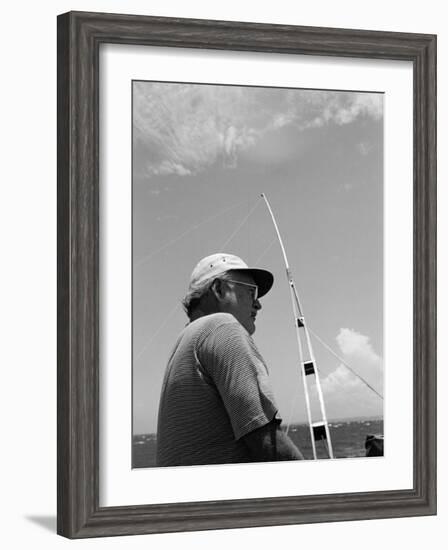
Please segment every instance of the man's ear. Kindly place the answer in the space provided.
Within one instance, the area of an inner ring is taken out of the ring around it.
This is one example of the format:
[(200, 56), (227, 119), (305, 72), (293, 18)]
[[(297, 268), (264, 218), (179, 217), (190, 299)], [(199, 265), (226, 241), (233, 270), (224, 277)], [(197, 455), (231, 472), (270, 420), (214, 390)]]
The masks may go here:
[(222, 281), (219, 279), (214, 279), (216, 280), (212, 283), (211, 290), (213, 294), (218, 301), (221, 301), (224, 296), (224, 287)]

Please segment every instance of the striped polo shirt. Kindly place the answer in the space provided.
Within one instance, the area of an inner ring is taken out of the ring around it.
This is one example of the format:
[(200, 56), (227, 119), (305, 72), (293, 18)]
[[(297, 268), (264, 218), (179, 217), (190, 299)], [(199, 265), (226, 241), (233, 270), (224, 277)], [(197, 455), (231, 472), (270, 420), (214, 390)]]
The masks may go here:
[(265, 425), (275, 417), (278, 409), (275, 403), (268, 376), (268, 370), (249, 333), (230, 313), (217, 313), (199, 318), (186, 326), (180, 335), (170, 356), (164, 378), (159, 408), (157, 439), (157, 466), (235, 463), (251, 461), (248, 449), (241, 438), (252, 431)]

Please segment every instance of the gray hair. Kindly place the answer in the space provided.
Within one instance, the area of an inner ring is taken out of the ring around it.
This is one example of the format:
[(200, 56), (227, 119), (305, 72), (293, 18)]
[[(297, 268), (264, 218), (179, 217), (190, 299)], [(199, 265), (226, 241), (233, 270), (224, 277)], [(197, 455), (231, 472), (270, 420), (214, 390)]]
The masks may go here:
[(195, 310), (199, 305), (202, 299), (209, 293), (211, 288), (213, 284), (216, 279), (226, 279), (230, 278), (230, 271), (222, 273), (218, 277), (206, 280), (196, 285), (190, 285), (187, 292), (185, 296), (181, 302), (184, 309), (189, 319), (191, 319), (192, 315)]

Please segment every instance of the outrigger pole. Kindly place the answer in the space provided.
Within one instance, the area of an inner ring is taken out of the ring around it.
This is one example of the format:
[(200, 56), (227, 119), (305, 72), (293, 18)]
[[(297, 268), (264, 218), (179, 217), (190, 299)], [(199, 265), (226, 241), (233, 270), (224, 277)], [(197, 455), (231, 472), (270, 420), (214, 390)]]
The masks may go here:
[[(316, 442), (321, 441), (325, 444), (326, 450), (329, 458), (334, 458), (330, 434), (326, 414), (319, 376), (309, 334), (295, 284), (292, 275), (279, 229), (266, 195), (262, 192), (261, 196), (264, 200), (271, 216), (281, 248), (285, 264), (287, 277), (290, 289), (299, 354), (302, 377), (303, 382), (307, 413), (314, 459), (317, 459)], [(311, 410), (310, 394), (308, 386), (308, 381), (310, 376), (314, 376), (318, 397), (318, 401), (320, 412), (320, 418), (314, 422)]]

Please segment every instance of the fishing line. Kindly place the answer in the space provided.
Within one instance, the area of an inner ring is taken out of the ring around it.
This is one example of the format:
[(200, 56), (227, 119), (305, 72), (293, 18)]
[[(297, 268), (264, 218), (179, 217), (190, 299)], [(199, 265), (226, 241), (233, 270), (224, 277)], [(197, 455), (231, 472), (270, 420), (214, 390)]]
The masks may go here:
[[(322, 345), (334, 356), (354, 375), (359, 379), (371, 390), (379, 397), (383, 400), (383, 396), (382, 396), (365, 380), (348, 365), (333, 349), (320, 338), (308, 325), (308, 330), (317, 341)], [(286, 425), (286, 434), (288, 434), (290, 427), (295, 406), (296, 400), (294, 393), (292, 400), (290, 408), (290, 412), (289, 419)]]
[[(246, 204), (244, 201), (226, 209), (194, 226), (172, 241), (168, 243), (152, 253), (144, 259), (140, 261), (140, 264), (165, 248), (176, 242), (193, 230), (207, 222), (242, 204)], [(140, 358), (156, 337), (167, 324), (178, 308), (180, 304), (176, 304), (172, 310), (169, 313), (162, 323), (156, 330), (148, 340), (144, 346), (136, 356), (134, 360), (139, 360)], [(243, 220), (221, 247), (220, 250), (223, 250), (224, 248), (232, 239), (245, 223), (255, 209), (258, 205), (259, 201), (257, 201)]]
[(255, 260), (254, 265), (260, 264), (259, 263), (260, 261), (266, 254), (275, 243), (277, 239), (274, 237), (270, 243), (265, 249), (259, 257)]
[(313, 331), (308, 327), (309, 332), (320, 342), (321, 346), (322, 345), (334, 356), (354, 375), (358, 378), (371, 390), (379, 397), (383, 400), (383, 396), (376, 390), (362, 377), (351, 367), (327, 344)]
[(231, 235), (221, 246), (219, 250), (225, 251), (224, 250), (227, 245), (241, 229), (253, 212), (257, 207), (258, 206), (260, 201), (258, 199), (245, 217), (235, 230), (233, 231)]
[(180, 304), (176, 302), (176, 304), (172, 310), (170, 311), (165, 319), (148, 340), (140, 351), (135, 357), (136, 361), (140, 359), (143, 354), (147, 349), (156, 337), (167, 324), (168, 322), (174, 314), (178, 309)]
[(191, 227), (183, 233), (177, 237), (173, 239), (139, 260), (135, 262), (134, 267), (140, 267), (150, 259), (159, 253), (177, 242), (193, 231), (199, 228), (204, 224), (209, 222), (222, 215), (246, 203), (246, 201), (242, 201), (227, 208)]

